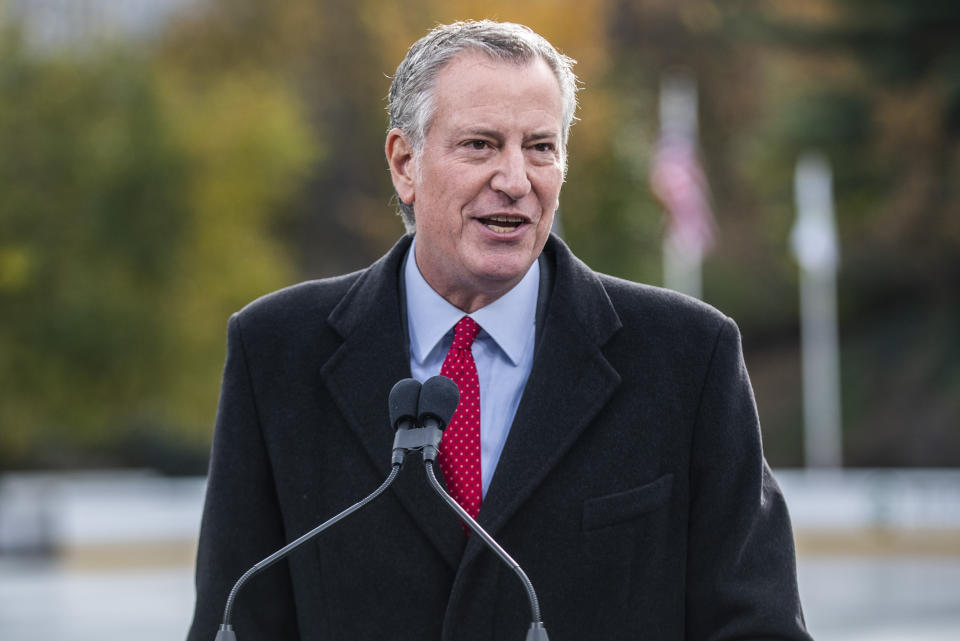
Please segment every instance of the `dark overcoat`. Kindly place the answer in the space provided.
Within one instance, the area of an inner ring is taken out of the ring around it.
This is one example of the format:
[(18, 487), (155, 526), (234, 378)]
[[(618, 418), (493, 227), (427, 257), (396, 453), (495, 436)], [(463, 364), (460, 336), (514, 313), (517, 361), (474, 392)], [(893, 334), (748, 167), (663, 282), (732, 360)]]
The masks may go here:
[[(522, 566), (537, 589), (551, 641), (807, 639), (798, 598), (792, 533), (784, 500), (763, 458), (757, 414), (735, 323), (710, 307), (675, 293), (597, 274), (578, 261), (562, 242), (551, 236), (541, 260), (548, 274), (532, 371), (478, 519)], [(410, 241), (406, 237), (370, 268), (345, 276), (300, 284), (263, 297), (232, 317), (196, 568), (197, 604), (189, 641), (213, 641), (229, 589), (246, 568), (374, 490), (389, 473), (393, 438), (386, 400), (393, 383), (411, 375), (399, 272)], [(518, 578), (475, 537), (466, 537), (456, 517), (428, 485), (419, 456), (410, 456), (395, 485), (385, 494), (247, 584), (234, 603), (233, 625), (240, 640), (395, 641), (522, 641), (530, 622), (530, 608)]]

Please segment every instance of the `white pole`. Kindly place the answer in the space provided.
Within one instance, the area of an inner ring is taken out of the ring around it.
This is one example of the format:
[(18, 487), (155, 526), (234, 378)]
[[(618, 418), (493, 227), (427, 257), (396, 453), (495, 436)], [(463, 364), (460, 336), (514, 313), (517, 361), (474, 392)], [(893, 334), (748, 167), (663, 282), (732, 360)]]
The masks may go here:
[(672, 233), (667, 233), (663, 241), (662, 250), (664, 287), (702, 299), (702, 256), (701, 252), (687, 248), (680, 244)]
[(842, 466), (842, 430), (836, 295), (836, 273), (839, 255), (834, 213), (831, 170), (827, 159), (820, 154), (808, 153), (801, 157), (796, 167), (795, 186), (797, 217), (791, 236), (792, 245), (800, 267), (800, 294), (802, 333), (802, 369), (803, 373), (804, 445), (807, 467), (836, 468)]

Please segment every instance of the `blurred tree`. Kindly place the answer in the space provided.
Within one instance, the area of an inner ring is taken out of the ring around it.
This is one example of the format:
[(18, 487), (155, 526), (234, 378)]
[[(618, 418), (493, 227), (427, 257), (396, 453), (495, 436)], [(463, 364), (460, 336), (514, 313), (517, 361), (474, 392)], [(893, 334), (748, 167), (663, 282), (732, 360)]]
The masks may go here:
[(191, 73), (175, 67), (160, 67), (157, 73), (158, 98), (171, 142), (182, 155), (183, 176), (179, 197), (189, 214), (187, 232), (179, 245), (180, 260), (176, 261), (177, 271), (171, 282), (163, 320), (175, 331), (175, 342), (164, 354), (167, 369), (178, 373), (170, 382), (166, 401), (173, 410), (169, 419), (177, 425), (204, 429), (188, 431), (205, 443), (212, 420), (222, 364), (226, 318), (255, 297), (291, 283), (296, 277), (293, 263), (279, 237), (284, 214), (321, 157), (295, 94), (282, 82), (256, 69), (219, 74), (198, 83)]
[(0, 201), (0, 298), (3, 308), (0, 337), (0, 368), (4, 398), (0, 406), (0, 456), (5, 464), (29, 457), (69, 460), (76, 456), (75, 446), (85, 440), (102, 444), (116, 416), (133, 415), (159, 376), (164, 378), (163, 358), (170, 336), (157, 309), (157, 297), (173, 278), (187, 221), (187, 211), (178, 196), (183, 184), (181, 156), (169, 143), (153, 90), (133, 60), (110, 56), (89, 64), (26, 57), (17, 34), (7, 31), (0, 42), (0, 93), (17, 99), (0, 102), (0, 189), (5, 196)]
[[(960, 376), (957, 281), (960, 267), (957, 178), (960, 167), (955, 123), (958, 77), (960, 5), (948, 2), (818, 0), (802, 3), (676, 1), (617, 2), (611, 28), (615, 56), (622, 66), (646, 69), (624, 91), (646, 105), (655, 98), (657, 72), (676, 65), (692, 71), (700, 82), (702, 139), (722, 240), (705, 268), (706, 299), (740, 321), (767, 437), (768, 455), (775, 464), (801, 464), (795, 267), (786, 243), (794, 217), (792, 176), (798, 154), (816, 147), (832, 159), (842, 247), (841, 296), (847, 462), (856, 465), (960, 464), (960, 437), (954, 428), (960, 420)], [(910, 362), (911, 377), (900, 367)], [(931, 338), (941, 349), (927, 349)]]
[(161, 47), (161, 57), (180, 69), (189, 71), (196, 86), (224, 75), (253, 72), (261, 77), (280, 79), (294, 91), (310, 129), (302, 134), (312, 147), (323, 150), (325, 162), (314, 166), (296, 201), (288, 204), (282, 223), (287, 249), (301, 274), (316, 276), (344, 272), (366, 265), (383, 252), (403, 232), (399, 219), (390, 224), (389, 181), (382, 150), (389, 67), (383, 63), (382, 45), (372, 39), (365, 17), (374, 3), (369, 0), (318, 3), (312, 0), (290, 0), (280, 3), (257, 0), (213, 0), (174, 25)]
[[(769, 65), (785, 82), (776, 95), (769, 89), (770, 115), (753, 133), (753, 147), (766, 150), (749, 158), (752, 181), (783, 220), (792, 206), (787, 181), (797, 154), (812, 146), (826, 151), (833, 161), (843, 256), (840, 286), (844, 345), (845, 415), (847, 462), (854, 465), (960, 465), (960, 358), (960, 301), (956, 284), (960, 276), (960, 195), (953, 186), (960, 169), (958, 132), (952, 123), (957, 104), (960, 8), (956, 3), (931, 0), (919, 2), (838, 0), (811, 3), (820, 9), (807, 13), (788, 7), (759, 9), (759, 2), (743, 15), (752, 22), (752, 44), (773, 52)], [(781, 179), (765, 181), (773, 169)]]
[(0, 102), (0, 224), (0, 377), (4, 382), (0, 407), (0, 466), (132, 463), (113, 443), (135, 441), (137, 433), (186, 452), (204, 442), (215, 405), (226, 315), (248, 300), (290, 281), (290, 267), (270, 235), (273, 210), (289, 196), (313, 156), (296, 103), (277, 82), (255, 75), (220, 77), (194, 92), (174, 67), (154, 68), (147, 59), (119, 49), (77, 57), (28, 55), (14, 29), (0, 36), (0, 93), (17, 99)]

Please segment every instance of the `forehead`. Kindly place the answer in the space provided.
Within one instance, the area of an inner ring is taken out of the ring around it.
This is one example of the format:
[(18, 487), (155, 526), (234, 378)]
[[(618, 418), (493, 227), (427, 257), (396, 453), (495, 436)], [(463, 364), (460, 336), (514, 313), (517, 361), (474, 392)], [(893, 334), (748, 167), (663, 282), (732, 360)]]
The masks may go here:
[(497, 59), (479, 51), (466, 51), (456, 56), (441, 69), (437, 76), (433, 93), (435, 116), (443, 115), (452, 116), (492, 112), (515, 113), (541, 111), (561, 119), (562, 99), (559, 81), (549, 65), (541, 57), (535, 57), (526, 63)]

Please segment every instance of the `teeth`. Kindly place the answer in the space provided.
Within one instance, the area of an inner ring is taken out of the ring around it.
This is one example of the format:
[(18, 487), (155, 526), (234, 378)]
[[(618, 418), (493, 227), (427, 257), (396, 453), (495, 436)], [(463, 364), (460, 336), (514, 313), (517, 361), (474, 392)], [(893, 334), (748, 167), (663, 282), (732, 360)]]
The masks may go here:
[(481, 221), (491, 230), (500, 233), (507, 233), (513, 231), (523, 223), (524, 219), (520, 216), (502, 215), (496, 215), (485, 218)]

